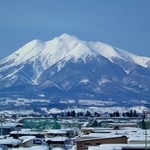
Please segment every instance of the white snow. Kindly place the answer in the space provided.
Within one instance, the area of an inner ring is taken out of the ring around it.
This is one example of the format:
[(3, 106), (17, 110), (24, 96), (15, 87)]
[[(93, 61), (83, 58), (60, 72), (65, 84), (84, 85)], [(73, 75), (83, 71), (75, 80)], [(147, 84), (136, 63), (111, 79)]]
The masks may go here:
[(10, 138), (6, 138), (8, 139), (0, 139), (0, 144), (4, 144), (5, 146), (5, 144), (9, 145), (9, 144), (13, 146), (17, 146), (17, 145), (21, 144), (21, 140)]
[[(80, 99), (79, 102), (79, 104), (90, 106), (92, 105), (99, 106), (104, 106), (109, 105), (107, 106), (114, 104), (116, 104), (112, 101), (108, 101), (104, 100), (106, 101), (98, 100), (91, 100), (93, 101), (89, 100), (84, 100)], [(91, 106), (91, 108), (92, 108), (92, 107)], [(94, 108), (95, 108), (95, 107), (94, 106)]]
[(48, 130), (43, 130), (47, 132), (47, 134), (60, 134), (64, 135), (68, 133), (67, 132), (63, 130), (59, 129), (61, 130), (50, 129)]
[(51, 149), (53, 150), (66, 150), (64, 148), (56, 147), (54, 148)]
[(78, 83), (81, 84), (85, 85), (89, 83), (89, 79), (83, 79)]
[(22, 147), (18, 148), (12, 148), (12, 150), (49, 150), (48, 146), (42, 145), (40, 146), (33, 146), (29, 148), (20, 148)]
[(94, 52), (99, 54), (107, 58), (111, 61), (113, 60), (110, 58), (116, 57), (120, 57), (119, 53), (117, 53), (113, 47), (107, 44), (106, 44), (99, 42), (90, 42), (89, 45)]
[[(90, 146), (89, 145), (88, 150), (115, 150), (130, 149), (137, 149), (135, 148), (140, 149), (145, 149), (145, 144), (103, 144), (99, 146)], [(148, 143), (147, 147), (149, 150), (150, 145)]]
[(51, 108), (51, 110), (50, 108), (48, 112), (53, 114), (60, 113), (63, 111), (57, 108)]
[(149, 109), (147, 107), (143, 106), (136, 106), (132, 107), (129, 109), (134, 111), (135, 110), (137, 112), (141, 113), (145, 112), (149, 112)]
[(52, 142), (57, 141), (64, 141), (64, 142), (70, 139), (66, 138), (68, 137), (63, 137), (62, 135), (61, 137), (57, 136), (59, 137), (49, 138), (45, 138), (46, 143), (48, 141), (54, 141)]
[(136, 64), (140, 65), (144, 67), (148, 67), (147, 64), (150, 60), (150, 58), (142, 56), (139, 56), (129, 52), (122, 50), (118, 48), (116, 48), (116, 52), (117, 50), (118, 52), (122, 58), (126, 58), (127, 60), (132, 61)]
[(35, 136), (22, 136), (18, 138), (23, 141), (21, 142), (24, 143), (25, 143), (36, 138)]

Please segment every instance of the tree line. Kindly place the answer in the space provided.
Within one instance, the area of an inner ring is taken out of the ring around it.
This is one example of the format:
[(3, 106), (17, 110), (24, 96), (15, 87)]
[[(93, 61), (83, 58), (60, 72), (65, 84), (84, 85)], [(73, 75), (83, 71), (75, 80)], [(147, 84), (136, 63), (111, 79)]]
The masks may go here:
[[(101, 117), (101, 114), (97, 112), (95, 112), (91, 113), (90, 111), (82, 112), (77, 112), (74, 110), (70, 111), (64, 112), (60, 115), (63, 117)], [(126, 112), (120, 113), (118, 112), (120, 111), (116, 111), (112, 113), (109, 113), (108, 117), (139, 117), (139, 113), (135, 110), (131, 110)]]

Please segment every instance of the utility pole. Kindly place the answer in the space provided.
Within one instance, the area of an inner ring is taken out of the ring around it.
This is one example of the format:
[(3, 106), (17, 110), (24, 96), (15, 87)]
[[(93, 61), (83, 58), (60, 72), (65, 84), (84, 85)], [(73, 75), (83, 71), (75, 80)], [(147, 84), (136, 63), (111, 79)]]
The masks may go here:
[(2, 135), (2, 113), (0, 119), (1, 117), (1, 132), (0, 130), (1, 133), (1, 137)]
[(1, 137), (3, 134), (3, 123), (5, 120), (4, 114), (1, 114), (0, 117), (0, 125), (1, 123), (0, 127), (1, 125), (0, 129), (1, 127), (0, 131)]
[(145, 150), (147, 150), (147, 130), (148, 128), (146, 120), (145, 122), (145, 117), (143, 117), (142, 122), (142, 129), (146, 130), (145, 131)]
[(145, 150), (147, 150), (147, 128), (145, 128)]

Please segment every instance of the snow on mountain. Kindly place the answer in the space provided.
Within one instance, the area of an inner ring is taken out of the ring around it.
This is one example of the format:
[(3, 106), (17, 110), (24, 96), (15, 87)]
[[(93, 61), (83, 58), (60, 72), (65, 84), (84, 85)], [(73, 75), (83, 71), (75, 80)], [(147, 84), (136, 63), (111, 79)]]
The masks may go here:
[(150, 60), (150, 58), (142, 56), (138, 56), (136, 55), (123, 50), (121, 50), (117, 48), (116, 51), (118, 51), (118, 52), (122, 58), (125, 58), (130, 61), (133, 61), (134, 63), (144, 67), (148, 67), (148, 64)]
[(20, 63), (22, 63), (30, 59), (31, 59), (39, 54), (42, 50), (44, 46), (44, 43), (38, 40), (34, 40), (26, 44), (18, 50), (12, 54), (1, 61), (1, 63), (10, 62), (8, 61), (13, 61), (13, 64), (11, 65), (16, 65)]
[(128, 60), (133, 62), (144, 67), (147, 67), (147, 62), (149, 62), (150, 58), (138, 56), (122, 50), (113, 47), (107, 44), (106, 44), (99, 42), (90, 42), (82, 41), (75, 37), (67, 34), (62, 34), (61, 36), (57, 37), (50, 41), (44, 42), (43, 42), (39, 40), (34, 40), (28, 43), (18, 50), (11, 55), (2, 60), (0, 64), (11, 61), (13, 61), (14, 62), (9, 65), (17, 65), (24, 62), (28, 61), (32, 62), (36, 61), (37, 58), (42, 64), (42, 68), (43, 66), (44, 70), (51, 66), (60, 60), (64, 58), (70, 57), (81, 58), (84, 60), (89, 55), (95, 55), (99, 54), (105, 57), (111, 61), (113, 62), (112, 58), (116, 58), (115, 57)]
[(89, 45), (90, 46), (92, 50), (101, 55), (105, 57), (111, 61), (112, 63), (113, 61), (113, 59), (111, 59), (116, 57), (117, 58), (123, 59), (127, 61), (134, 62), (136, 64), (140, 65), (144, 67), (147, 67), (148, 66), (147, 63), (148, 62), (150, 61), (150, 58), (146, 57), (139, 56), (128, 52), (120, 49), (118, 48), (113, 47), (107, 44), (106, 44), (99, 42), (90, 42)]
[[(64, 34), (58, 37), (57, 37), (50, 41), (44, 42), (43, 42), (39, 40), (34, 40), (28, 43), (18, 50), (11, 55), (7, 57), (0, 62), (0, 65), (5, 63), (8, 62), (6, 66), (1, 67), (0, 71), (2, 71), (10, 67), (15, 66), (29, 62), (32, 62), (37, 74), (38, 78), (42, 72), (54, 64), (61, 60), (65, 58), (66, 60), (72, 58), (70, 57), (78, 58), (82, 58), (85, 62), (85, 58), (89, 55), (95, 55), (95, 56), (99, 54), (105, 57), (111, 61), (113, 62), (112, 58), (119, 58), (126, 59), (130, 61), (134, 62), (142, 66), (147, 67), (147, 62), (149, 62), (150, 60), (149, 58), (137, 56), (127, 52), (117, 49), (116, 49), (109, 45), (99, 42), (88, 42), (82, 41), (75, 37), (67, 34)], [(61, 65), (64, 65), (59, 63), (59, 67), (57, 68), (61, 68)]]

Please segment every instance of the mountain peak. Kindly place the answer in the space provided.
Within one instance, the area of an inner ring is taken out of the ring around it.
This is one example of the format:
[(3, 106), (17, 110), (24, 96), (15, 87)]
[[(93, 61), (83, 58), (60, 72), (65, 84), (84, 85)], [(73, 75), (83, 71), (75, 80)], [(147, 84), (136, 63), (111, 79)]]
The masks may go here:
[[(54, 38), (54, 39), (51, 40), (54, 41), (58, 43), (62, 43), (63, 42), (67, 44), (68, 46), (69, 43), (76, 42), (80, 41), (79, 38), (76, 37), (72, 35), (66, 34), (68, 33), (63, 33), (63, 34), (59, 36)], [(48, 42), (49, 42), (49, 41), (48, 40)]]
[(5, 59), (3, 59), (7, 61), (10, 60), (14, 60), (16, 62), (20, 62), (20, 63), (25, 61), (28, 60), (34, 56), (38, 55), (39, 51), (40, 53), (41, 51), (42, 50), (44, 46), (44, 42), (41, 41), (37, 39), (33, 40), (29, 42), (19, 49)]
[(65, 33), (63, 33), (63, 34), (58, 37), (58, 38), (65, 39), (78, 39), (78, 38), (69, 34)]

